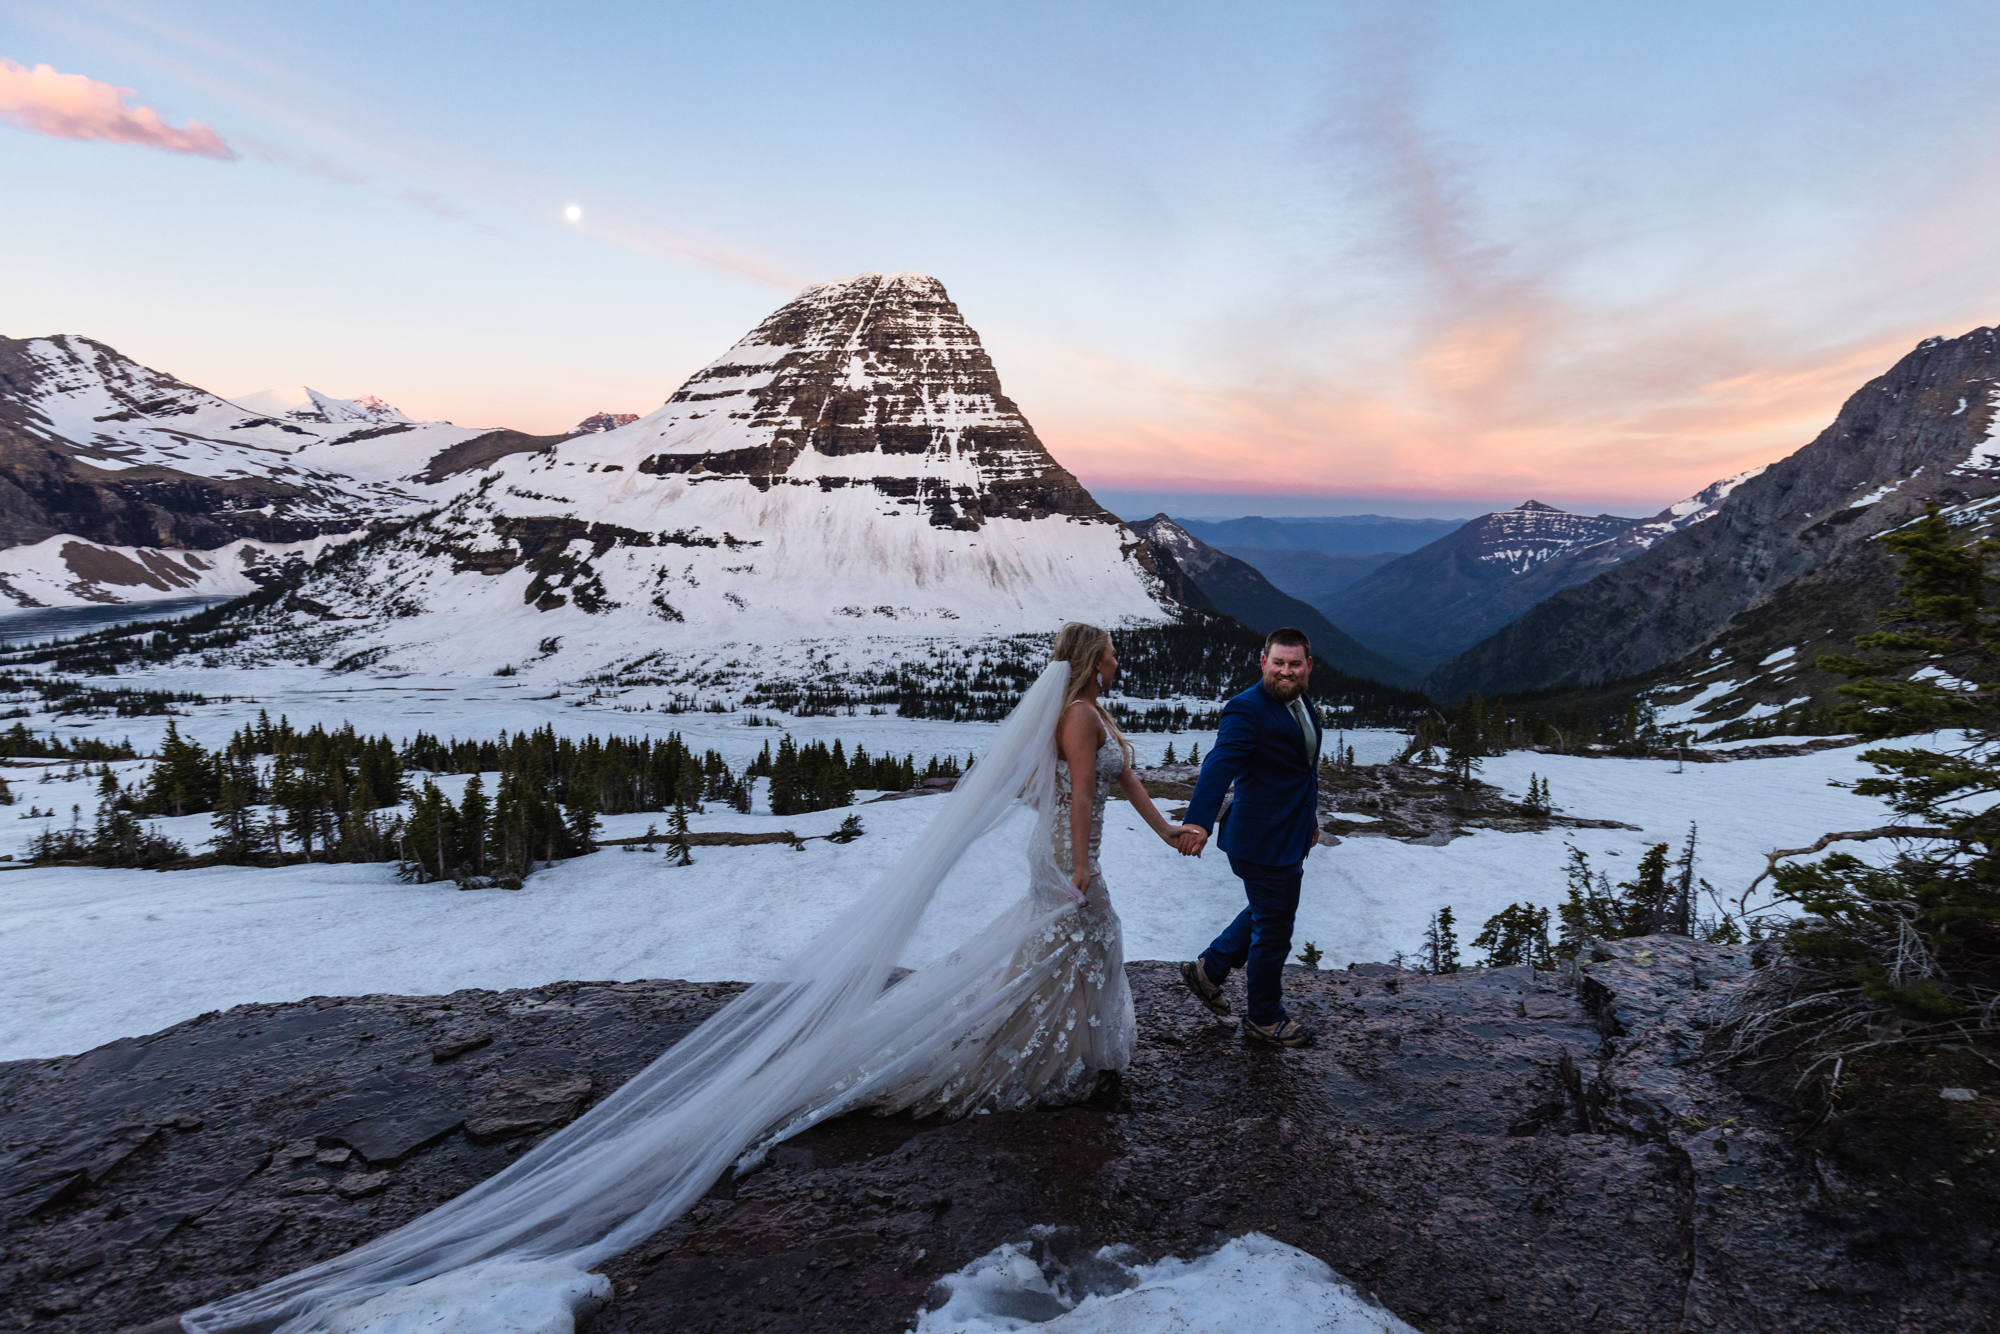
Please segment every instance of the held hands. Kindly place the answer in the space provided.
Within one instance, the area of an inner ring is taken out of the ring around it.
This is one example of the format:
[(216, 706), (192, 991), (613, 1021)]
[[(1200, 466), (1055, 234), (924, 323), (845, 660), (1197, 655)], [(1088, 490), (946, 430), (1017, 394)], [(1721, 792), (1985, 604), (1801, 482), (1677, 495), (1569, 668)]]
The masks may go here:
[(1086, 903), (1090, 872), (1088, 864), (1079, 866), (1074, 870), (1066, 887), (1075, 905), (1082, 906)]
[(1208, 831), (1197, 825), (1185, 823), (1165, 836), (1167, 841), (1174, 846), (1184, 856), (1200, 857), (1209, 837)]

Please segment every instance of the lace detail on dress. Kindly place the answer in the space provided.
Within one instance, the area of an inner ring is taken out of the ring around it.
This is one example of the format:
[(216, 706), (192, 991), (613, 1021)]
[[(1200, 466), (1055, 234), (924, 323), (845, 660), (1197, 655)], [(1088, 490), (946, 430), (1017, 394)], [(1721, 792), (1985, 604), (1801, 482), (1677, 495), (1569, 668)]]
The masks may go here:
[[(1075, 908), (1060, 884), (1031, 887), (1032, 910), (1038, 916), (1065, 909), (1014, 955), (1010, 976), (1044, 975), (986, 1034), (968, 1034), (918, 1088), (906, 1087), (875, 1105), (884, 1113), (909, 1109), (919, 1116), (941, 1111), (950, 1119), (970, 1113), (1060, 1105), (1088, 1098), (1101, 1071), (1123, 1071), (1129, 1063), (1136, 1027), (1132, 998), (1123, 969), (1122, 929), (1098, 865), (1106, 797), (1125, 764), (1122, 748), (1108, 736), (1097, 751), (1090, 794), (1089, 877), (1085, 904)], [(1051, 836), (1056, 862), (1066, 881), (1073, 870), (1071, 813), (1074, 796), (1066, 763), (1056, 769), (1057, 803)]]

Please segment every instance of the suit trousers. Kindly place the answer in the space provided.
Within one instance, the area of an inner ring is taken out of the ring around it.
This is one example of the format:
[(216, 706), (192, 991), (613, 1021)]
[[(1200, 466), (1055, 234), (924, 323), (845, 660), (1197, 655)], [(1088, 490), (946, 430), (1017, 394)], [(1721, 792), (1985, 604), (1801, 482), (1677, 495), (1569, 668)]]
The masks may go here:
[(1229, 862), (1232, 872), (1243, 881), (1249, 904), (1201, 955), (1203, 969), (1210, 981), (1221, 984), (1232, 969), (1245, 968), (1249, 1020), (1261, 1026), (1272, 1026), (1287, 1018), (1282, 1003), (1282, 970), (1288, 955), (1300, 895), (1303, 862), (1281, 867), (1243, 861), (1231, 856)]

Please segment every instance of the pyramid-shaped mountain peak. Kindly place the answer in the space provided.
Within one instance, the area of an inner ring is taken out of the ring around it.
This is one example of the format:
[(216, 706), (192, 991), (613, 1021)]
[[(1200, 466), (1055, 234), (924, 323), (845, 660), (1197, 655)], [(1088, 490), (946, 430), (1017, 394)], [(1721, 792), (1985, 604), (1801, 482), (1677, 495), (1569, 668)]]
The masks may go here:
[(1037, 519), (1055, 515), (1115, 522), (1049, 454), (1015, 404), (1005, 396), (989, 355), (940, 282), (923, 274), (869, 274), (807, 288), (683, 385), (662, 408), (593, 446), (623, 450), (637, 473), (705, 481), (734, 476), (764, 491), (774, 486), (872, 489), (889, 503), (913, 505), (936, 526), (975, 531), (995, 517)]

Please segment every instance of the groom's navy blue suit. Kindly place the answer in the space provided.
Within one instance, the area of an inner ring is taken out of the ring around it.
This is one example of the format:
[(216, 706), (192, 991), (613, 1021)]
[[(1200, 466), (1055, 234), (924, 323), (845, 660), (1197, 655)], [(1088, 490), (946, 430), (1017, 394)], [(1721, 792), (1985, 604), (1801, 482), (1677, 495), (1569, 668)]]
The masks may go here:
[(1225, 792), (1234, 780), (1236, 793), (1217, 842), (1245, 887), (1248, 906), (1201, 956), (1206, 977), (1219, 985), (1233, 968), (1245, 968), (1249, 1020), (1267, 1027), (1285, 1020), (1280, 988), (1300, 893), (1303, 859), (1318, 837), (1317, 792), (1321, 734), (1311, 696), (1301, 696), (1314, 733), (1310, 746), (1294, 712), (1271, 696), (1260, 681), (1224, 705), (1216, 742), (1205, 760), (1184, 820), (1212, 831)]

